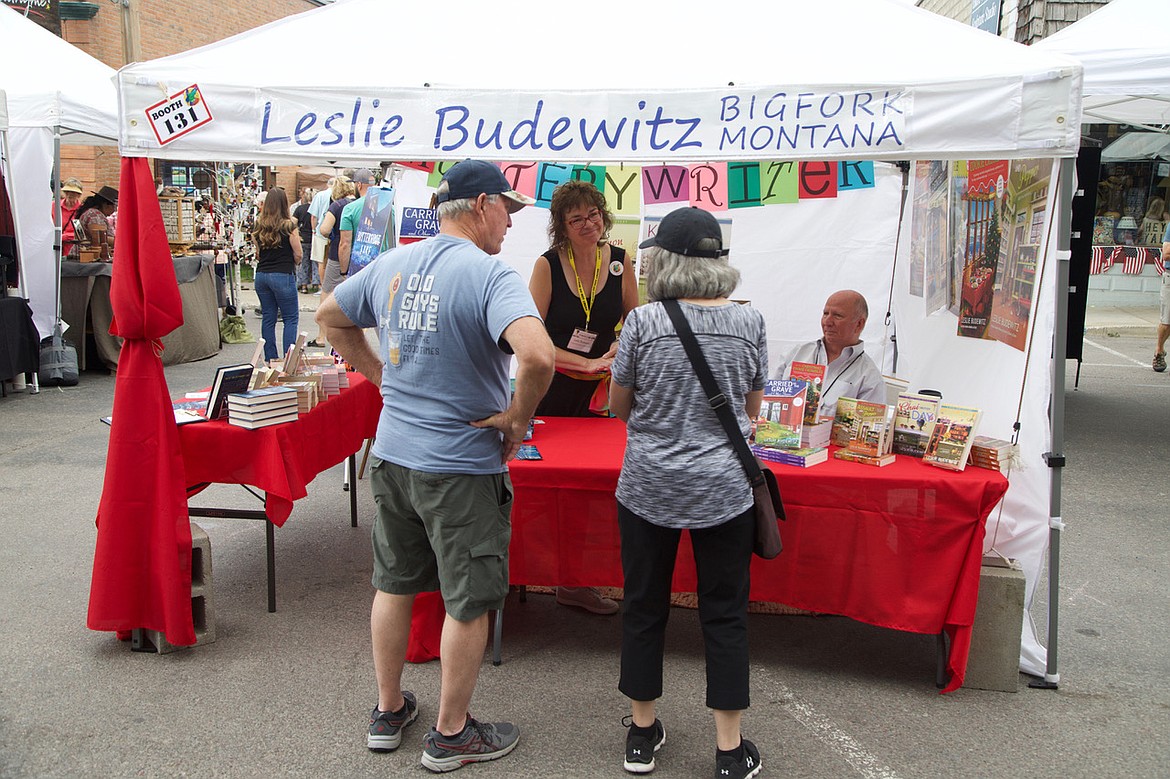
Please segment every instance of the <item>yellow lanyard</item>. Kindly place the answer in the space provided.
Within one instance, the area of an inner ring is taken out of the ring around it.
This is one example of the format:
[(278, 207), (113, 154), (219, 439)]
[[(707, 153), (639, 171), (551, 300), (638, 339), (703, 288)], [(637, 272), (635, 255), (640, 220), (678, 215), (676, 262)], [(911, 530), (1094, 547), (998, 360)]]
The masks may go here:
[(586, 318), (584, 329), (588, 330), (591, 316), (591, 312), (596, 295), (597, 287), (602, 261), (602, 252), (600, 247), (596, 248), (595, 270), (590, 294), (587, 298), (576, 269), (573, 251), (570, 245), (567, 250), (567, 254), (576, 284), (578, 293)]

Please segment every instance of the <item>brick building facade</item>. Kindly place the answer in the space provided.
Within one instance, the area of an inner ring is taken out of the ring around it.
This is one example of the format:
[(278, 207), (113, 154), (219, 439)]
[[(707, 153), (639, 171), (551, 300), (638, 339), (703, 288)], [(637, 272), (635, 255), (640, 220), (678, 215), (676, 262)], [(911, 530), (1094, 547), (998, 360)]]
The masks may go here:
[[(145, 61), (185, 51), (215, 42), (273, 21), (320, 6), (320, 0), (250, 0), (246, 3), (193, 0), (127, 0), (117, 3), (95, 0), (91, 2), (59, 2), (62, 37), (116, 70), (131, 61)], [(88, 189), (107, 184), (117, 186), (120, 169), (117, 147), (89, 147), (64, 145), (62, 149), (62, 177), (78, 177)], [(297, 65), (299, 52), (257, 52), (257, 57), (276, 57), (286, 59), (291, 69)], [(292, 183), (295, 175), (290, 171), (287, 176)]]

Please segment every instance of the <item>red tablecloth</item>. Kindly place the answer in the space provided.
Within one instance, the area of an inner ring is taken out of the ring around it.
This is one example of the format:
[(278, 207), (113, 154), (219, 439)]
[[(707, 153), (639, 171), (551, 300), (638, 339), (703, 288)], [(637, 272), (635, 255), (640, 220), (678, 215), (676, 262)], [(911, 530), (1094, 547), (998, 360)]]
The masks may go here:
[(365, 439), (374, 437), (382, 404), (379, 388), (359, 374), (352, 371), (349, 375), (350, 386), (337, 395), (319, 404), (294, 422), (253, 430), (233, 426), (222, 420), (183, 425), (179, 429), (187, 486), (209, 483), (247, 484), (265, 491), (265, 514), (274, 525), (282, 526), (291, 513), (293, 502), (307, 495), (307, 485), (322, 471), (335, 465), (360, 449)]
[[(785, 551), (772, 562), (753, 557), (751, 599), (845, 616), (878, 626), (929, 634), (946, 631), (951, 639), (948, 692), (962, 685), (977, 599), (985, 519), (1009, 486), (1001, 473), (972, 467), (959, 474), (927, 465), (914, 458), (898, 457), (896, 463), (882, 468), (834, 460), (806, 469), (769, 463), (780, 484), (790, 519), (780, 526)], [(614, 493), (625, 445), (625, 425), (617, 420), (550, 418), (536, 428), (533, 441), (544, 458), (539, 461), (514, 461), (510, 469), (515, 491), (510, 573), (513, 584), (622, 586), (622, 575)], [(677, 592), (695, 592), (695, 576), (688, 538), (684, 533), (673, 588)]]

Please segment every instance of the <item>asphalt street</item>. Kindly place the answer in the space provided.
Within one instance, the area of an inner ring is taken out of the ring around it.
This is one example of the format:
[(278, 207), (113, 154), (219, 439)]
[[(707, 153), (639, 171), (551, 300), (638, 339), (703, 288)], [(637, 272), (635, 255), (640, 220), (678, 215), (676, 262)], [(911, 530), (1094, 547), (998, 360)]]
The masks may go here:
[[(422, 714), (397, 753), (376, 755), (365, 748), (366, 716), (375, 699), (368, 630), (371, 498), (365, 480), (359, 484), (359, 529), (350, 528), (340, 466), (320, 475), (276, 537), (279, 610), (265, 611), (264, 527), (253, 521), (199, 520), (211, 538), (217, 642), (167, 655), (136, 653), (109, 635), (86, 629), (86, 613), (109, 428), (97, 420), (111, 410), (115, 377), (89, 370), (78, 387), (9, 394), (0, 407), (0, 777), (371, 777), (428, 775), (418, 763), (423, 736), (437, 709), (438, 664), (407, 667), (406, 684), (418, 694)], [(1166, 437), (1170, 432), (1170, 374), (1150, 371), (1151, 339), (1145, 330), (1101, 328), (1088, 334), (1078, 388), (1072, 388), (1076, 362), (1068, 363), (1066, 474), (1064, 480), (1059, 689), (1006, 693), (963, 689), (942, 697), (934, 687), (934, 637), (875, 628), (840, 617), (751, 615), (753, 701), (743, 731), (760, 746), (765, 777), (1164, 777), (1170, 769), (1170, 679)], [(555, 605), (551, 595), (531, 593), (523, 604), (513, 594), (505, 610), (504, 663), (483, 667), (472, 711), (478, 718), (514, 720), (523, 733), (519, 749), (499, 762), (467, 767), (459, 774), (480, 777), (621, 777), (626, 705), (616, 688), (620, 622)], [(668, 638), (667, 691), (659, 710), (669, 734), (655, 776), (710, 777), (713, 770), (713, 722), (703, 703), (703, 659), (696, 612), (674, 609)], [(249, 359), (253, 346), (239, 344), (208, 360), (166, 369), (173, 395), (207, 386), (215, 366)], [(248, 496), (236, 487), (212, 487), (207, 500), (247, 506)], [(1044, 634), (1046, 588), (1033, 612)]]

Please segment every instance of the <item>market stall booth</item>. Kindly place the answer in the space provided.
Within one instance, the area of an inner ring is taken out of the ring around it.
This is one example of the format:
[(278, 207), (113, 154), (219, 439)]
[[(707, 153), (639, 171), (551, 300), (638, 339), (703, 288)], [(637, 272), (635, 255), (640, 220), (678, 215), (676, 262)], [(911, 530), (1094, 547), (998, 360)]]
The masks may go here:
[(116, 100), (114, 85), (114, 70), (8, 7), (0, 5), (0, 103), (7, 106), (0, 113), (0, 155), (3, 159), (4, 175), (15, 217), (22, 294), (29, 299), (36, 328), (43, 339), (52, 333), (59, 320), (59, 288), (60, 232), (54, 225), (55, 202), (59, 203), (60, 144), (112, 145), (117, 137)]
[[(705, 15), (661, 14), (646, 5), (603, 0), (591, 9), (597, 17), (619, 19), (640, 45), (603, 47), (590, 62), (516, 54), (570, 32), (556, 8), (528, 2), (506, 14), (467, 0), (454, 0), (442, 38), (402, 33), (388, 55), (374, 49), (355, 52), (342, 89), (328, 73), (295, 73), (254, 61), (255, 50), (307, 46), (360, 29), (422, 30), (434, 26), (428, 8), (369, 0), (341, 0), (200, 49), (128, 67), (119, 72), (120, 148), (124, 156), (331, 165), (427, 161), (399, 178), (396, 204), (421, 207), (443, 164), (468, 157), (495, 160), (539, 205), (517, 214), (502, 256), (526, 276), (544, 246), (550, 186), (570, 176), (589, 177), (604, 188), (618, 218), (632, 224), (631, 241), (647, 220), (686, 203), (713, 210), (729, 229), (732, 261), (744, 274), (739, 296), (763, 311), (774, 352), (816, 336), (821, 304), (834, 289), (856, 288), (869, 298), (872, 313), (865, 337), (886, 368), (915, 387), (937, 387), (953, 400), (983, 407), (986, 432), (1006, 436), (1021, 421), (1019, 444), (1029, 469), (1013, 474), (1011, 489), (989, 528), (987, 546), (1022, 562), (1034, 587), (1048, 543), (1051, 477), (1041, 454), (1053, 450), (1048, 409), (1054, 391), (1051, 355), (1054, 320), (1058, 320), (1056, 244), (1044, 243), (1035, 275), (1035, 302), (1023, 349), (995, 341), (956, 337), (957, 313), (929, 306), (902, 274), (908, 226), (900, 221), (905, 173), (895, 163), (909, 160), (1072, 159), (1079, 143), (1080, 69), (1073, 60), (1028, 49), (915, 8), (881, 0), (835, 0), (814, 4), (766, 4), (734, 0)], [(1042, 673), (1044, 652), (1027, 628), (1023, 668)], [(1072, 182), (1063, 164), (1053, 176), (1053, 193)], [(1060, 200), (1050, 197), (1044, 218), (1060, 218)], [(898, 352), (889, 340), (896, 319)]]

